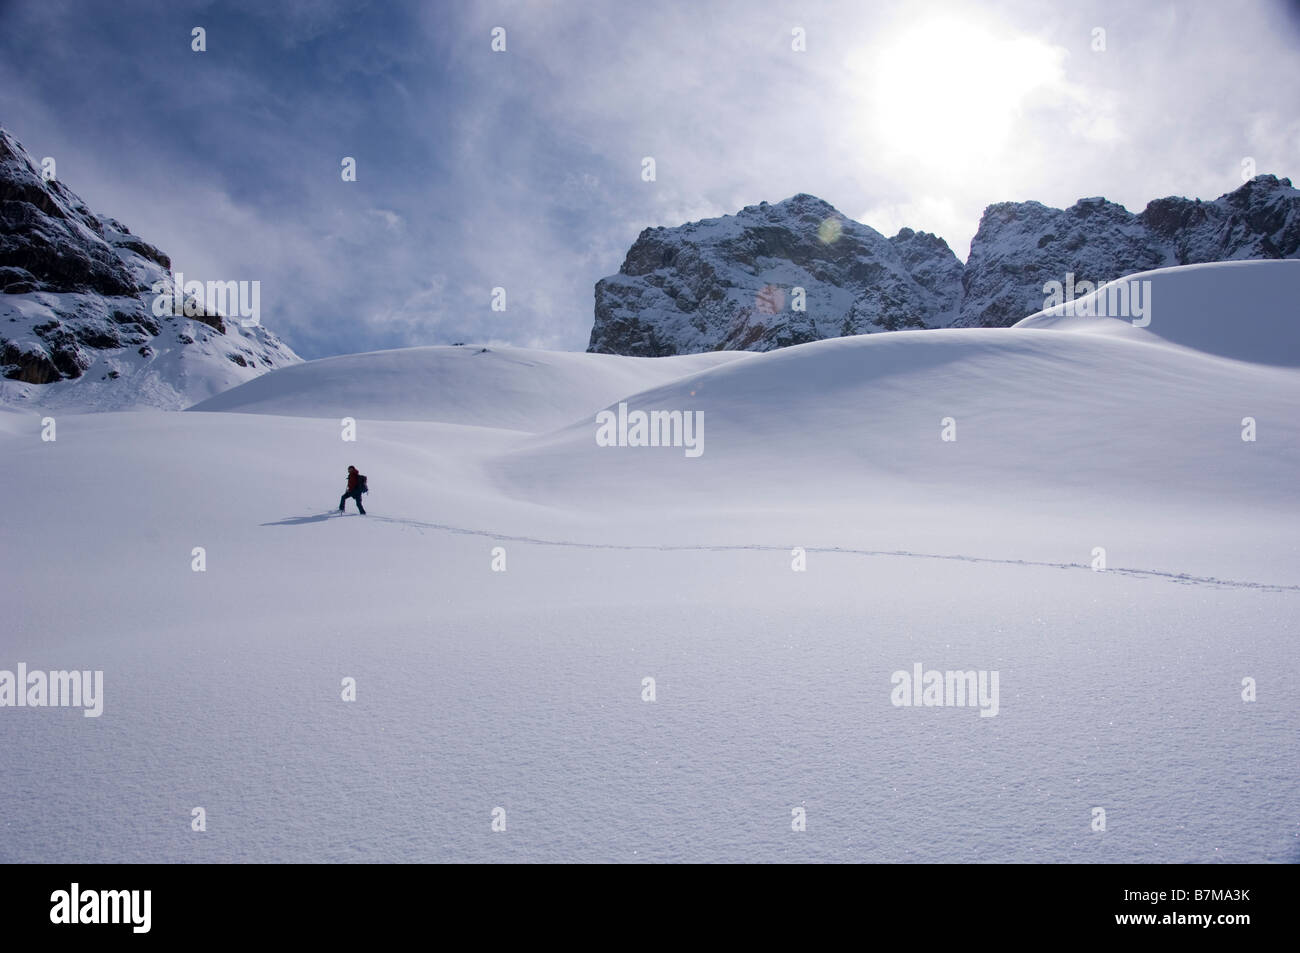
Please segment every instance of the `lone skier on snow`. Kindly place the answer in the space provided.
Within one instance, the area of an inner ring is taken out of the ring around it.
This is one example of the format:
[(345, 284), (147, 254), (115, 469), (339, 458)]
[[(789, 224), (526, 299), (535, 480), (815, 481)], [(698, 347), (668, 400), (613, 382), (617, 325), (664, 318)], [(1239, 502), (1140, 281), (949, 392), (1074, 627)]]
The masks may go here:
[(362, 494), (367, 492), (366, 477), (358, 472), (354, 466), (349, 466), (347, 472), (347, 485), (346, 492), (341, 496), (338, 509), (339, 513), (343, 513), (345, 509), (345, 504), (348, 498), (354, 499), (360, 515), (365, 515), (366, 512), (362, 504)]

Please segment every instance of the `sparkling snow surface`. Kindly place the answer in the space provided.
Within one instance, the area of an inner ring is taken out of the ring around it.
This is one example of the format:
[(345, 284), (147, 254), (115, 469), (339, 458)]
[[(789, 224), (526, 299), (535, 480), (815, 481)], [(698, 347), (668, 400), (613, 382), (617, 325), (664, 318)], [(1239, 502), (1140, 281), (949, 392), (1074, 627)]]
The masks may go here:
[[(1080, 317), (1058, 327), (910, 332), (831, 340), (766, 354), (641, 361), (510, 349), (430, 348), (312, 362), (268, 374), (208, 402), (203, 413), (57, 414), (57, 442), (41, 442), (40, 414), (0, 413), (9, 502), (0, 515), (8, 619), (0, 634), (0, 668), (104, 670), (103, 716), (65, 709), (0, 708), (0, 861), (1039, 861), (1296, 862), (1300, 856), (1300, 372), (1294, 365), (1300, 266), (1281, 261), (1153, 271), (1153, 324), (1143, 331)], [(704, 411), (704, 455), (689, 459), (680, 448), (597, 447), (595, 412), (623, 400), (632, 408)], [(924, 668), (999, 671), (999, 711), (891, 705), (891, 673)], [(370, 476), (369, 516), (331, 516), (349, 463)], [(1233, 308), (1185, 286), (1205, 273)], [(343, 415), (357, 417), (358, 441), (340, 440)], [(190, 571), (193, 547), (206, 547), (207, 572)], [(957, 441), (940, 441), (942, 417), (956, 418)], [(807, 572), (791, 571), (793, 547), (807, 549)], [(208, 830), (191, 832), (191, 809), (202, 806)], [(492, 572), (493, 547), (506, 549), (507, 572)], [(1257, 441), (1240, 439), (1245, 416), (1257, 419)], [(357, 700), (340, 700), (343, 678), (356, 678)], [(794, 807), (806, 808), (807, 831), (790, 829)], [(1257, 680), (1258, 701), (1242, 701), (1244, 677)], [(1091, 571), (1094, 547), (1106, 548), (1107, 570)], [(1106, 832), (1090, 830), (1095, 807), (1106, 809)], [(493, 808), (506, 809), (506, 831), (492, 832)], [(642, 701), (644, 677), (655, 678), (657, 701)]]

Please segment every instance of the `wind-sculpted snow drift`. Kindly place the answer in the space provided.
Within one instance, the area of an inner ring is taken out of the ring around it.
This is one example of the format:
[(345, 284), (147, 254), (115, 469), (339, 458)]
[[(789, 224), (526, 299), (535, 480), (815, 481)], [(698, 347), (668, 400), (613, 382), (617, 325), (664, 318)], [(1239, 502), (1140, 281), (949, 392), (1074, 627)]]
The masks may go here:
[[(1015, 328), (1043, 328), (1123, 336), (1132, 340), (1175, 344), (1208, 354), (1268, 365), (1300, 367), (1300, 304), (1295, 296), (1300, 285), (1300, 261), (1246, 261), (1229, 264), (1195, 265), (1134, 274), (1106, 284), (1087, 295), (1026, 317)], [(1125, 305), (1129, 290), (1139, 286), (1145, 290), (1144, 314), (1137, 319)]]

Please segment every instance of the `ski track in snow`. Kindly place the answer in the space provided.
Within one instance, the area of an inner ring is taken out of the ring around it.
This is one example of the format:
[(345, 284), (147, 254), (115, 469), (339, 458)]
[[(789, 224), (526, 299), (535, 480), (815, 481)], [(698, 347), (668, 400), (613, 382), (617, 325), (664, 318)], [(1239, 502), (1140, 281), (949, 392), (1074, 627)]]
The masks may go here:
[[(714, 545), (597, 543), (514, 535), (423, 521), (380, 516), (367, 513), (367, 520), (463, 535), (478, 536), (504, 542), (512, 542), (543, 546), (606, 550), (677, 552), (682, 551), (716, 552), (743, 551), (788, 552), (794, 547), (765, 544), (724, 544)], [(999, 558), (954, 554), (924, 553), (900, 550), (871, 550), (846, 547), (802, 546), (806, 552), (843, 554), (861, 556), (943, 560), (1039, 568), (1095, 571), (1087, 564)], [(1153, 578), (1181, 584), (1215, 588), (1248, 589), (1267, 592), (1300, 592), (1300, 586), (1222, 579), (1185, 573), (1123, 567), (1108, 567), (1100, 572), (1133, 577)], [(324, 513), (295, 517), (260, 525), (267, 526), (301, 525), (336, 518), (336, 510)]]

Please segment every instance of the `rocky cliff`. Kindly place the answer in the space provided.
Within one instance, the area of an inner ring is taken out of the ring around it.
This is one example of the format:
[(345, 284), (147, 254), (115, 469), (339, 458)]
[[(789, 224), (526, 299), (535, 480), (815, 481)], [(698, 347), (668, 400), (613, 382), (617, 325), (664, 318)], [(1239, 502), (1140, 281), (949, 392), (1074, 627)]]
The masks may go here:
[(767, 350), (828, 337), (947, 324), (954, 318), (961, 296), (962, 265), (941, 238), (905, 229), (892, 239), (847, 218), (821, 199), (803, 193), (779, 203), (746, 207), (736, 215), (669, 228), (645, 229), (629, 251), (619, 273), (596, 283), (596, 315), (589, 351), (651, 356), (718, 350)]
[(1053, 209), (1036, 202), (994, 204), (984, 212), (964, 270), (962, 305), (954, 326), (985, 327), (1008, 326), (1044, 307), (1044, 283), (1051, 281), (1065, 282), (1067, 273), (1076, 281), (1100, 283), (1152, 268), (1219, 261), (1300, 257), (1300, 194), (1289, 180), (1263, 174), (1211, 203), (1175, 197), (1154, 200), (1138, 215), (1102, 198), (1083, 198), (1068, 210)]
[(1102, 198), (1084, 198), (1065, 211), (1034, 202), (998, 203), (985, 210), (964, 265), (939, 236), (904, 228), (892, 239), (845, 217), (823, 200), (802, 193), (780, 203), (746, 207), (736, 215), (641, 232), (617, 274), (598, 281), (589, 351), (649, 356), (727, 349), (766, 350), (828, 337), (912, 328), (1007, 326), (1043, 308), (1047, 281), (1103, 282), (1150, 268), (1224, 260), (1300, 257), (1300, 194), (1287, 179), (1262, 174), (1213, 202), (1175, 198), (1156, 199), (1139, 215)]
[[(8, 132), (0, 128), (0, 402), (13, 407), (65, 407), (81, 410), (124, 409), (141, 406), (180, 409), (276, 367), (300, 361), (295, 353), (262, 326), (246, 327), (194, 298), (176, 303), (169, 257), (115, 220), (92, 212), (83, 201), (59, 181), (45, 179), (38, 164)], [(173, 305), (159, 307), (159, 295)]]

